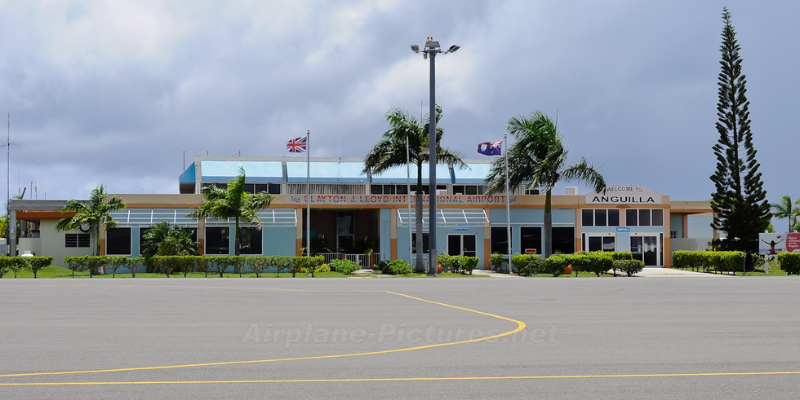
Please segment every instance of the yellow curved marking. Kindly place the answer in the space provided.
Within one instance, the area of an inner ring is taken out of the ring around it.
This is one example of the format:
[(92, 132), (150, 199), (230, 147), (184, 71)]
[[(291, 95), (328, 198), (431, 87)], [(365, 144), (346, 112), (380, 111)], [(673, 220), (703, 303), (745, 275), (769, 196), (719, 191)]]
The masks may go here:
[(774, 371), (772, 372), (740, 372), (718, 373), (679, 373), (645, 374), (592, 375), (553, 375), (531, 376), (494, 376), (472, 377), (420, 377), (398, 378), (354, 378), (332, 379), (256, 380), (217, 380), (195, 381), (144, 381), (96, 382), (47, 382), (25, 383), (0, 383), (0, 386), (65, 386), (96, 385), (160, 385), (183, 384), (242, 384), (265, 383), (332, 383), (355, 382), (377, 382), (464, 381), (516, 380), (553, 379), (587, 379), (610, 378), (637, 378), (704, 377), (749, 376), (780, 375), (799, 375), (800, 371)]
[(300, 357), (276, 359), (219, 362), (175, 365), (147, 367), (119, 368), (115, 369), (93, 370), (31, 373), (7, 374), (0, 375), (0, 377), (14, 377), (60, 375), (100, 373), (133, 371), (156, 370), (183, 368), (230, 365), (262, 363), (288, 361), (315, 360), (361, 356), (396, 353), (477, 342), (503, 337), (522, 331), (527, 326), (524, 322), (488, 313), (419, 298), (403, 294), (388, 291), (388, 293), (420, 301), (492, 317), (519, 324), (516, 329), (501, 334), (469, 340), (420, 346), (398, 349), (367, 352), (319, 356)]

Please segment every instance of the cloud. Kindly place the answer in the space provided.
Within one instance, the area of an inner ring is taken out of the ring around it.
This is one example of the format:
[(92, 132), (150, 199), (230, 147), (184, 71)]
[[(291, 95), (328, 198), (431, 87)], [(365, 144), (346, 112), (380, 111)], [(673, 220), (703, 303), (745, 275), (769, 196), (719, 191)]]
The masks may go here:
[[(345, 2), (285, 1), (220, 2), (216, 1), (59, 2), (41, 1), (0, 3), (0, 34), (6, 43), (0, 51), (0, 86), (11, 116), (12, 154), (12, 189), (35, 180), (48, 188), (48, 197), (83, 198), (96, 183), (104, 182), (116, 193), (177, 193), (184, 148), (190, 161), (196, 154), (229, 155), (241, 149), (244, 155), (282, 156), (285, 140), (313, 130), (313, 156), (363, 156), (386, 128), (384, 113), (391, 107), (402, 107), (415, 115), (428, 109), (428, 63), (408, 48), (432, 35), (445, 46), (460, 44), (459, 52), (437, 57), (437, 102), (444, 108), (445, 145), (472, 158), (476, 142), (501, 138), (508, 118), (538, 110), (556, 116), (572, 157), (586, 156), (599, 165), (610, 183), (637, 183), (684, 200), (709, 198), (714, 161), (711, 147), (718, 137), (714, 128), (722, 2), (546, 1), (475, 1), (443, 2), (354, 0)], [(785, 183), (793, 180), (787, 163), (794, 155), (792, 110), (799, 109), (797, 69), (800, 55), (785, 50), (798, 47), (799, 29), (791, 18), (800, 6), (786, 2), (764, 7), (744, 1), (726, 2), (733, 14), (747, 74), (755, 139), (770, 198), (784, 194), (800, 197)]]

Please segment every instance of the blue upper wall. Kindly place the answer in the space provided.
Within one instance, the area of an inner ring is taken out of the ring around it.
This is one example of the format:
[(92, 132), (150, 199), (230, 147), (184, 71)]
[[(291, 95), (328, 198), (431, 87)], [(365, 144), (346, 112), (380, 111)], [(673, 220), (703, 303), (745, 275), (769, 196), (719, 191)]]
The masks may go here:
[[(179, 183), (194, 183), (196, 179), (196, 170), (199, 165), (202, 182), (226, 182), (238, 175), (240, 167), (244, 168), (247, 182), (305, 182), (309, 166), (305, 160), (298, 158), (286, 159), (244, 160), (234, 157), (227, 159), (216, 157), (209, 159), (198, 158), (179, 177)], [(317, 183), (358, 183), (403, 184), (407, 182), (407, 166), (399, 166), (378, 174), (370, 176), (362, 172), (364, 166), (363, 161), (355, 159), (338, 160), (334, 159), (311, 159), (310, 164), (311, 181)], [(462, 169), (440, 164), (436, 166), (437, 184), (483, 184), (492, 164), (482, 162), (471, 162), (467, 161), (468, 166)], [(429, 183), (429, 164), (422, 164), (422, 178), (424, 185)], [(412, 183), (416, 185), (417, 169), (416, 165), (410, 165), (410, 175)]]
[[(209, 161), (201, 162), (202, 181), (222, 181), (226, 182), (234, 177), (238, 176), (239, 168), (244, 168), (247, 182), (283, 182), (283, 171), (282, 162), (278, 161), (240, 161), (236, 160), (226, 161)], [(194, 163), (190, 169), (194, 170)]]

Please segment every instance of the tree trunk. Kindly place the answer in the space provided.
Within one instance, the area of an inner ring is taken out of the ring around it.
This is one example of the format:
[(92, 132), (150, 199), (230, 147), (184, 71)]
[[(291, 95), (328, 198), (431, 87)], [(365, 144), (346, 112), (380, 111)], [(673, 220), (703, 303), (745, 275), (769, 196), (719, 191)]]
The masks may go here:
[(545, 205), (544, 212), (544, 237), (545, 241), (544, 246), (544, 251), (543, 253), (544, 257), (549, 257), (552, 253), (552, 220), (551, 197), (552, 197), (551, 190), (547, 190), (546, 195)]

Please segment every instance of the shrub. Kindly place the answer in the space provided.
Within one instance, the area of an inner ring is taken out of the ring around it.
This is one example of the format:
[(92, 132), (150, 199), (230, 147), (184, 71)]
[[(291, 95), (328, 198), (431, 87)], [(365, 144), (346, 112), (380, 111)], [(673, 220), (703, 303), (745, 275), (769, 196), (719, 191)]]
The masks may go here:
[(68, 267), (72, 272), (72, 279), (76, 271), (83, 270), (87, 268), (87, 256), (67, 256), (64, 260)]
[(673, 253), (673, 267), (690, 269), (699, 271), (701, 269), (705, 272), (709, 272), (712, 268), (716, 271), (737, 271), (742, 270), (744, 261), (745, 253), (738, 251), (677, 251)]
[(355, 271), (361, 268), (355, 263), (349, 260), (345, 259), (335, 259), (330, 262), (330, 266), (334, 271), (348, 275)]
[(17, 256), (4, 256), (0, 258), (0, 264), (3, 264), (3, 267), (0, 267), (0, 269), (7, 271), (13, 271), (14, 278), (18, 277), (17, 276), (17, 272), (23, 269), (28, 269), (28, 264), (23, 257)]
[(499, 254), (490, 254), (490, 263), (492, 270), (496, 272), (500, 272), (508, 269), (508, 264), (507, 255)]
[(33, 257), (26, 257), (25, 261), (27, 265), (27, 269), (31, 271), (36, 279), (38, 271), (52, 264), (53, 258), (52, 256), (35, 256)]
[(462, 274), (465, 273), (472, 275), (472, 271), (476, 268), (479, 262), (479, 257), (464, 256), (460, 256), (460, 261), (459, 263), (461, 268)]
[(558, 255), (552, 255), (544, 260), (544, 271), (551, 273), (555, 277), (561, 275), (563, 271), (569, 263), (568, 259), (564, 256)]
[(384, 260), (381, 260), (376, 264), (375, 269), (383, 271), (384, 270), (388, 267), (388, 263)]
[(544, 260), (535, 254), (517, 254), (512, 256), (512, 265), (514, 268), (514, 272), (521, 276), (528, 276), (535, 275), (545, 270)]
[(621, 260), (614, 260), (613, 262), (615, 270), (618, 269), (626, 273), (628, 277), (630, 277), (644, 269), (644, 262), (640, 260), (623, 259)]
[(387, 266), (387, 268), (383, 270), (383, 273), (393, 275), (400, 275), (409, 274), (412, 272), (409, 264), (404, 260), (395, 260), (390, 262)]
[(125, 256), (108, 256), (106, 262), (107, 260), (107, 267), (111, 270), (112, 274), (112, 278), (115, 278), (116, 273), (119, 268), (129, 266), (129, 258)]
[(441, 266), (443, 272), (456, 272), (459, 267), (457, 264), (458, 260), (456, 258), (445, 253), (439, 253), (437, 256), (437, 261)]
[(780, 267), (789, 275), (793, 274), (800, 275), (800, 253), (778, 253), (777, 258), (780, 263)]

